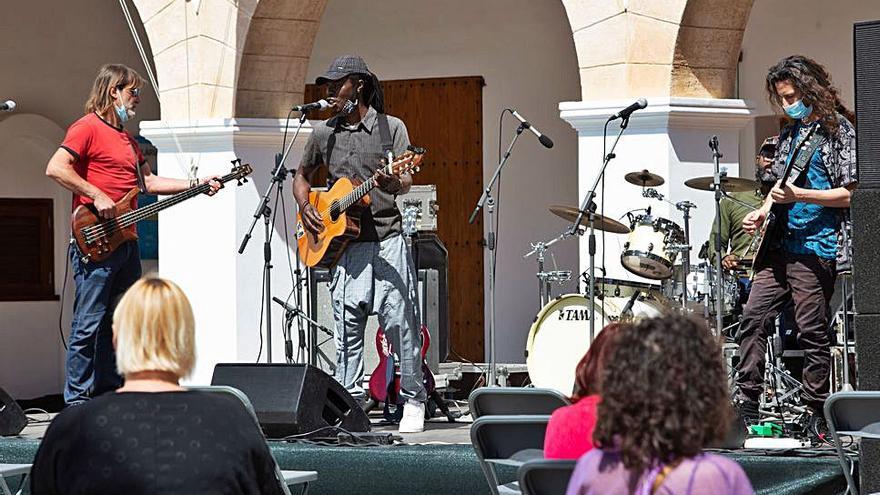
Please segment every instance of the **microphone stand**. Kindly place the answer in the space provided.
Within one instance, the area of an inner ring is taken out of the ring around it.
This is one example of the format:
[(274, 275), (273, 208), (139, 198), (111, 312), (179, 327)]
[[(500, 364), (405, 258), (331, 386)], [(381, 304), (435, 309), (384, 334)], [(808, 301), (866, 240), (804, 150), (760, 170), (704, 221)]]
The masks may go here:
[[(603, 165), (590, 190), (585, 197), (582, 203), (577, 217), (568, 230), (568, 235), (580, 234), (579, 228), (584, 215), (588, 215), (589, 247), (589, 295), (590, 301), (589, 330), (590, 342), (594, 340), (595, 332), (595, 261), (596, 247), (594, 221), (596, 205), (593, 200), (596, 196), (595, 192), (609, 162), (615, 157), (614, 150), (629, 122), (629, 114), (622, 119), (618, 133), (610, 151), (603, 158)], [(606, 121), (603, 131), (603, 145), (606, 139), (608, 125), (613, 119)]]
[[(242, 254), (246, 248), (256, 224), (260, 217), (264, 217), (265, 232), (264, 249), (264, 265), (263, 269), (264, 285), (264, 301), (262, 302), (266, 316), (267, 363), (272, 363), (271, 312), (271, 260), (272, 256), (271, 245), (271, 229), (270, 224), (271, 210), (268, 205), (272, 192), (287, 178), (288, 170), (284, 165), (294, 142), (299, 133), (307, 117), (303, 113), (299, 119), (298, 125), (292, 138), (284, 154), (277, 161), (276, 166), (272, 173), (271, 181), (254, 213), (252, 222), (247, 232), (243, 238), (238, 253)], [(292, 345), (286, 342), (287, 347)]]
[(485, 205), (487, 210), (488, 226), (488, 235), (486, 245), (489, 252), (489, 291), (490, 295), (489, 302), (490, 306), (489, 315), (489, 373), (488, 386), (496, 386), (495, 325), (495, 260), (496, 256), (495, 207), (495, 201), (492, 196), (491, 191), (509, 157), (518, 138), (526, 128), (526, 124), (520, 123), (512, 140), (507, 150), (503, 155), (493, 175), (478, 201), (474, 210), (468, 220), (469, 225), (473, 223), (478, 213)]
[(721, 234), (720, 230), (721, 220), (721, 214), (720, 205), (723, 194), (721, 182), (722, 175), (720, 171), (720, 159), (723, 155), (719, 150), (717, 136), (713, 136), (709, 139), (708, 146), (712, 152), (714, 168), (713, 182), (715, 209), (715, 225), (719, 226), (714, 237), (716, 258), (715, 263), (715, 269), (716, 273), (714, 290), (716, 319), (715, 336), (719, 336), (723, 328), (722, 302), (723, 294), (723, 278), (721, 248)]

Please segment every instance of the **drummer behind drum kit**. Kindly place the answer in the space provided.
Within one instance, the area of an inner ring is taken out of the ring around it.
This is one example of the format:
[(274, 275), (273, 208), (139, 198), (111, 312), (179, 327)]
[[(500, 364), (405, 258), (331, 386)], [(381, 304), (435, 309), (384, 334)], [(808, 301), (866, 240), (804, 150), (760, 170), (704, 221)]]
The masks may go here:
[[(669, 309), (679, 307), (688, 312), (698, 314), (709, 320), (716, 312), (715, 296), (718, 279), (715, 267), (706, 261), (691, 266), (689, 230), (690, 209), (697, 207), (689, 201), (671, 202), (653, 188), (666, 182), (661, 176), (644, 170), (625, 174), (625, 181), (643, 188), (642, 197), (668, 202), (683, 213), (684, 228), (672, 220), (651, 215), (650, 208), (628, 211), (629, 226), (598, 214), (594, 214), (594, 229), (627, 236), (620, 259), (624, 268), (635, 275), (659, 281), (655, 284), (600, 277), (596, 277), (594, 282), (596, 301), (591, 302), (585, 294), (567, 294), (551, 299), (551, 283), (569, 281), (572, 271), (544, 271), (544, 257), (550, 246), (567, 237), (562, 235), (548, 242), (535, 243), (525, 257), (536, 254), (538, 263), (539, 295), (542, 307), (530, 329), (526, 346), (527, 365), (532, 382), (536, 386), (554, 388), (565, 394), (573, 393), (577, 364), (589, 348), (590, 338), (583, 325), (589, 320), (591, 304), (595, 305), (596, 322), (600, 328), (615, 320), (629, 321), (658, 316)], [(739, 287), (734, 276), (725, 273), (721, 278), (722, 290), (722, 317), (732, 313), (739, 298)], [(759, 184), (750, 180), (721, 176), (722, 193), (756, 190)], [(552, 213), (570, 222), (577, 220), (579, 212), (575, 206), (549, 206)], [(684, 185), (697, 190), (713, 191), (713, 176), (688, 179)], [(676, 264), (679, 253), (683, 253), (682, 260)]]

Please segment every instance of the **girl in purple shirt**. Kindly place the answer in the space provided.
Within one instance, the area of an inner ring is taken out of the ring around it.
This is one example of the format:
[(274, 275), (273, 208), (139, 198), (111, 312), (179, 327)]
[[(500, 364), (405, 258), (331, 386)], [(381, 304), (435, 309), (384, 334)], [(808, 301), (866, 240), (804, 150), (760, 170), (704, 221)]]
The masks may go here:
[(741, 467), (733, 461), (721, 456), (704, 453), (701, 449), (725, 435), (731, 413), (720, 347), (702, 322), (675, 313), (621, 328), (602, 374), (602, 400), (598, 405), (598, 420), (592, 437), (598, 447), (580, 458), (568, 486), (567, 495), (634, 494), (694, 495), (698, 494), (729, 495), (753, 494), (754, 490)]

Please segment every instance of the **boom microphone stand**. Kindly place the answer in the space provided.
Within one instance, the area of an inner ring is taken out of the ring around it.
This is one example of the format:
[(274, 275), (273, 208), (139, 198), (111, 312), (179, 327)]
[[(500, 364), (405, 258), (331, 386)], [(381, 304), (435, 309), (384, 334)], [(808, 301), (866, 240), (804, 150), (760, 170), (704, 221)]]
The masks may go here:
[(528, 128), (526, 123), (521, 123), (517, 128), (514, 136), (507, 150), (502, 157), (493, 175), (478, 201), (468, 221), (469, 225), (473, 223), (478, 213), (485, 205), (487, 210), (488, 228), (488, 236), (486, 246), (489, 252), (489, 291), (490, 295), (489, 302), (490, 306), (489, 325), (489, 373), (488, 386), (496, 386), (495, 323), (495, 260), (496, 256), (495, 207), (495, 201), (492, 195), (491, 191), (510, 155), (517, 140), (524, 130)]
[[(284, 165), (294, 142), (300, 131), (307, 117), (303, 112), (299, 119), (298, 125), (292, 138), (283, 155), (278, 159), (269, 185), (254, 213), (252, 222), (240, 245), (238, 252), (242, 254), (246, 248), (256, 224), (260, 217), (264, 217), (265, 230), (263, 275), (264, 279), (264, 299), (263, 303), (266, 316), (267, 363), (272, 363), (271, 314), (271, 260), (272, 256), (271, 247), (271, 231), (270, 222), (271, 210), (268, 205), (272, 192), (287, 178), (288, 170)], [(292, 344), (286, 343), (287, 348)]]
[[(585, 197), (579, 209), (578, 216), (567, 232), (568, 235), (579, 234), (581, 222), (585, 214), (588, 218), (589, 243), (589, 271), (590, 275), (589, 286), (590, 305), (589, 326), (590, 343), (595, 337), (595, 304), (593, 304), (595, 297), (595, 257), (596, 251), (595, 230), (594, 226), (596, 205), (593, 200), (596, 196), (595, 192), (608, 164), (615, 156), (614, 151), (629, 121), (629, 114), (621, 120), (619, 131), (610, 151), (603, 158), (603, 165), (590, 190)], [(613, 117), (606, 121), (603, 131), (603, 143), (605, 142), (608, 124), (612, 121)]]

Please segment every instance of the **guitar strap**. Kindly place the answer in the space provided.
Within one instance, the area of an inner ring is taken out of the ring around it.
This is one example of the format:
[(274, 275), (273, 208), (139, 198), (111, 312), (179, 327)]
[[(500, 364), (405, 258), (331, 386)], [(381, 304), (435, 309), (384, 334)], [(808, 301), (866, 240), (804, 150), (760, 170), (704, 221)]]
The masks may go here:
[(135, 147), (134, 142), (130, 140), (129, 143), (131, 147), (135, 157), (135, 169), (137, 180), (138, 189), (141, 194), (147, 194), (143, 172), (141, 168), (143, 164), (138, 162), (138, 151)]
[[(816, 133), (814, 128), (805, 138), (804, 146), (799, 149), (792, 166), (792, 170), (793, 174), (789, 176), (789, 182), (794, 183), (803, 173), (816, 150), (827, 141), (826, 136)], [(813, 125), (818, 127), (818, 123)]]
[(393, 162), (393, 143), (386, 113), (378, 113), (377, 116), (380, 136), (383, 153), (389, 163)]

